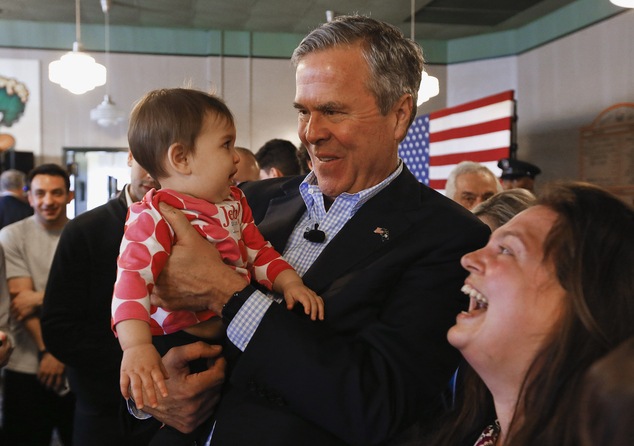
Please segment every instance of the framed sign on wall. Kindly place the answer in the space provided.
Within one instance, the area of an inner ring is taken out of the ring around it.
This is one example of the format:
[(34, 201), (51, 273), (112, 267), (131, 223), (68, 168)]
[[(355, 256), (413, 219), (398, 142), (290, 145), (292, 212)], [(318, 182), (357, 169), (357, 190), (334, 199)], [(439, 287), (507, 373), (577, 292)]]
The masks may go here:
[(629, 203), (634, 205), (634, 103), (621, 103), (610, 107), (602, 112), (590, 125), (582, 127), (580, 133), (580, 161), (579, 176), (580, 180), (595, 184), (611, 191)]

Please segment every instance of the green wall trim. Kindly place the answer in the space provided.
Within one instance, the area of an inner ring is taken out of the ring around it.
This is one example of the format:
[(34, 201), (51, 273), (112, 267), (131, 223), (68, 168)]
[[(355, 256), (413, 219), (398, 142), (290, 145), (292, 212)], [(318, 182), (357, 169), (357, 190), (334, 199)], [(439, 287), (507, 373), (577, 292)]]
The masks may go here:
[[(579, 0), (517, 29), (451, 40), (416, 40), (423, 48), (426, 61), (433, 64), (448, 64), (516, 55), (549, 42), (624, 11), (607, 0)], [(303, 34), (281, 33), (137, 27), (111, 25), (110, 48), (112, 52), (205, 56), (222, 55), (240, 57), (289, 58), (304, 36)], [(70, 51), (75, 40), (75, 24), (0, 20), (0, 47), (49, 49)], [(81, 28), (81, 39), (86, 51), (104, 51), (104, 25), (85, 24)], [(134, 49), (130, 48), (129, 42), (134, 42)]]
[(224, 38), (223, 55), (240, 56), (247, 56), (251, 55), (251, 41), (249, 32), (239, 31), (223, 31)]
[[(220, 39), (223, 31), (210, 31), (200, 30), (121, 26), (111, 25), (110, 30), (110, 47), (113, 52), (130, 52), (129, 42), (134, 42), (134, 53), (203, 55), (220, 54), (221, 50)], [(66, 50), (70, 51), (75, 40), (75, 24), (70, 24), (0, 20), (0, 47)], [(105, 47), (104, 25), (81, 25), (81, 40), (86, 51), (103, 51)]]
[(559, 9), (518, 29), (481, 35), (465, 38), (449, 40), (446, 63), (448, 64), (521, 54), (526, 51), (537, 47), (608, 18), (625, 10), (612, 4), (607, 0), (577, 0), (577, 1)]
[(423, 56), (426, 63), (439, 64), (445, 64), (447, 60), (448, 50), (448, 41), (438, 40), (422, 40), (416, 39), (416, 41), (423, 49)]
[(305, 36), (302, 34), (280, 33), (273, 33), (253, 32), (253, 53), (259, 57), (289, 58), (292, 56), (293, 52)]

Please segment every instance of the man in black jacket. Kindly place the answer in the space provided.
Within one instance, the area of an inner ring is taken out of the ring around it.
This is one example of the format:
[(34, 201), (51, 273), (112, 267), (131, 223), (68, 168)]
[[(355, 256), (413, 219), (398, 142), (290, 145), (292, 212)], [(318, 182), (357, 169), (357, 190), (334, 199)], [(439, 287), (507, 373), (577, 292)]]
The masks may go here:
[[(162, 206), (162, 213), (172, 225), (179, 240), (155, 288), (154, 303), (167, 308), (212, 309), (227, 321), (228, 342), (224, 354), (229, 365), (222, 395), (214, 410), (215, 426), (211, 435), (211, 445), (310, 445), (383, 444), (404, 440), (421, 419), (427, 423), (439, 410), (441, 392), (457, 366), (459, 354), (447, 342), (446, 333), (460, 311), (467, 308), (467, 298), (459, 291), (467, 272), (460, 267), (461, 256), (485, 245), (490, 231), (468, 211), (417, 181), (398, 157), (398, 146), (415, 116), (417, 93), (423, 67), (422, 50), (391, 25), (363, 17), (340, 17), (312, 32), (294, 52), (299, 136), (309, 153), (315, 170), (307, 176), (265, 180), (243, 187), (259, 230), (301, 275), (305, 284), (324, 298), (326, 320), (315, 322), (304, 316), (300, 308), (290, 311), (250, 285), (246, 287), (209, 244), (202, 240), (180, 212)], [(210, 412), (217, 395), (208, 388), (224, 378), (218, 360), (210, 371), (188, 376), (182, 373), (184, 359), (195, 355), (212, 356), (212, 348), (191, 345), (179, 350), (173, 349), (163, 358), (171, 378), (166, 381), (170, 396), (148, 412), (166, 423), (188, 432)]]
[(160, 186), (134, 160), (130, 153), (127, 164), (131, 167), (131, 183), (126, 185), (118, 197), (99, 207), (78, 216), (67, 224), (61, 236), (52, 265), (46, 289), (42, 312), (41, 322), (45, 345), (49, 351), (67, 365), (70, 386), (77, 398), (74, 425), (73, 442), (76, 446), (91, 445), (134, 445), (136, 440), (122, 438), (119, 416), (119, 407), (121, 399), (119, 388), (119, 372), (122, 352), (110, 326), (110, 309), (117, 268), (116, 263), (128, 208), (133, 203), (142, 199), (146, 192)]
[(0, 199), (0, 229), (8, 225), (33, 215), (33, 209), (26, 200), (24, 191), (25, 181), (25, 175), (20, 171), (14, 169), (10, 169), (3, 172), (0, 176), (0, 188), (2, 195)]

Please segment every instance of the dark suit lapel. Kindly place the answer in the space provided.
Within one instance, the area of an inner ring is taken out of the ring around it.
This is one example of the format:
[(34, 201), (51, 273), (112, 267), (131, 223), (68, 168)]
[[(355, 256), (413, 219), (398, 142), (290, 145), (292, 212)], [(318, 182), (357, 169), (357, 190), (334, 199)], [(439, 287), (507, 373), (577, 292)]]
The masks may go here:
[(407, 209), (419, 206), (420, 198), (420, 184), (405, 167), (403, 172), (386, 188), (366, 203), (362, 207), (327, 246), (303, 277), (305, 284), (318, 293), (326, 286), (347, 272), (360, 262), (379, 250), (387, 247), (412, 225), (406, 214)]
[(262, 221), (257, 227), (266, 240), (268, 240), (278, 252), (282, 253), (295, 226), (306, 210), (305, 204), (299, 192), (298, 186), (293, 183), (292, 187), (286, 183), (281, 187), (285, 195), (281, 197), (275, 198), (270, 201), (266, 214)]

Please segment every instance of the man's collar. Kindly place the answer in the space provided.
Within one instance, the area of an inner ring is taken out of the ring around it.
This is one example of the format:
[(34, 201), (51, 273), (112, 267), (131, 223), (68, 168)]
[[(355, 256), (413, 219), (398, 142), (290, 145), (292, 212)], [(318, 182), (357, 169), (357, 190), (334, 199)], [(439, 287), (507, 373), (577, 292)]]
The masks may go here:
[[(66, 224), (70, 221), (67, 217), (63, 223), (63, 224), (51, 226), (41, 222), (37, 217), (38, 216), (34, 215), (35, 221), (40, 227), (48, 231), (62, 231), (62, 230)], [(65, 212), (65, 209), (62, 211)]]
[[(402, 173), (404, 164), (401, 158), (399, 156), (397, 168), (386, 178), (381, 182), (371, 187), (353, 194), (349, 194), (345, 192), (339, 196), (348, 198), (355, 197), (359, 202), (356, 208), (360, 207), (364, 203), (386, 187), (397, 177)], [(310, 208), (310, 206), (314, 200), (313, 195), (322, 195), (318, 187), (318, 181), (314, 171), (311, 171), (305, 178), (300, 185), (299, 190), (308, 208)]]
[(124, 193), (125, 198), (127, 207), (129, 208), (134, 202), (131, 196), (129, 191), (130, 189), (130, 184), (128, 184), (124, 186), (124, 191), (121, 193)]

